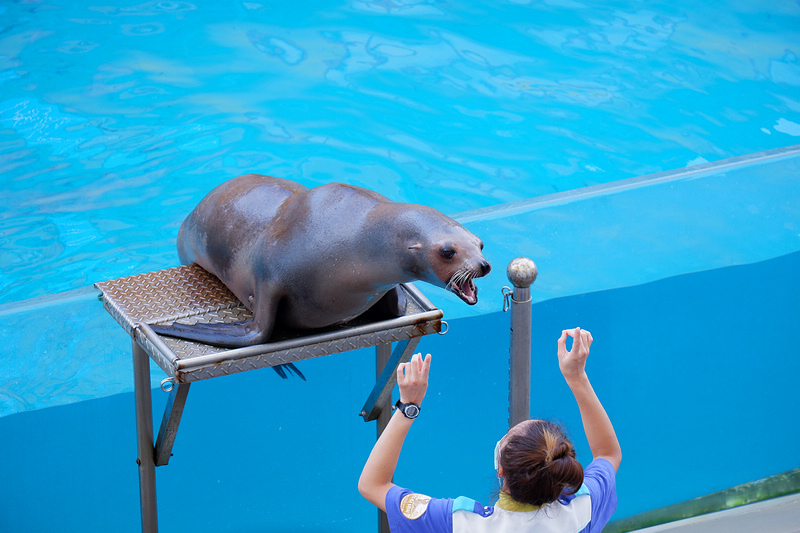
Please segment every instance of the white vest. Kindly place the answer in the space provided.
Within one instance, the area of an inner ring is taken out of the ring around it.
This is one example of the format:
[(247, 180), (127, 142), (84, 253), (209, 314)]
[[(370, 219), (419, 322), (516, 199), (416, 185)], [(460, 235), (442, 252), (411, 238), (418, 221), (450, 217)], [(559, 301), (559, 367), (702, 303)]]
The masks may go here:
[(591, 519), (591, 496), (584, 492), (573, 499), (567, 506), (555, 501), (535, 511), (521, 512), (508, 511), (495, 505), (493, 513), (489, 516), (485, 517), (470, 511), (458, 510), (453, 513), (453, 533), (566, 533), (578, 533), (588, 525)]

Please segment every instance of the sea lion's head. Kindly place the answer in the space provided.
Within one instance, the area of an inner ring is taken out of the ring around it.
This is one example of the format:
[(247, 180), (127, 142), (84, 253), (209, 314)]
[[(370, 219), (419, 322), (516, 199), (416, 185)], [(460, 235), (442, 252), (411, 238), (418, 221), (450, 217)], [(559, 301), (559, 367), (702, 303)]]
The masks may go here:
[(431, 208), (417, 212), (416, 234), (408, 246), (412, 267), (408, 269), (419, 279), (451, 291), (469, 305), (475, 305), (478, 300), (478, 288), (473, 281), (488, 274), (491, 269), (490, 263), (484, 257), (482, 251), (484, 246), (483, 241), (454, 220)]
[(486, 275), (491, 269), (490, 263), (482, 256), (483, 243), (480, 239), (470, 233), (473, 239), (445, 240), (434, 243), (430, 246), (427, 254), (429, 262), (438, 282), (444, 282), (444, 287), (458, 296), (465, 302), (470, 305), (476, 304), (478, 300), (478, 289), (473, 280)]

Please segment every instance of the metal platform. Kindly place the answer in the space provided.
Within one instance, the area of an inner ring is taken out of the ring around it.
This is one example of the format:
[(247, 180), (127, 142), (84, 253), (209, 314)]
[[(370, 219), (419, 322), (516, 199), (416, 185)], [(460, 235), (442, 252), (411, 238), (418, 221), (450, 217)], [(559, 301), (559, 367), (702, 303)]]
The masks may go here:
[(95, 286), (102, 291), (105, 308), (175, 383), (186, 383), (251, 370), (398, 341), (440, 332), (442, 311), (436, 308), (412, 285), (400, 285), (408, 300), (406, 314), (402, 317), (368, 323), (354, 321), (348, 325), (300, 333), (276, 332), (269, 343), (234, 349), (221, 348), (185, 340), (159, 336), (150, 329), (149, 324), (170, 324), (175, 321), (190, 323), (237, 322), (253, 316), (218, 279), (197, 265), (188, 265), (99, 283)]
[[(217, 278), (195, 264), (97, 283), (105, 308), (132, 338), (140, 494), (143, 532), (153, 533), (158, 530), (155, 491), (155, 467), (168, 464), (190, 384), (195, 381), (280, 365), (372, 346), (376, 347), (377, 380), (360, 413), (365, 421), (378, 420), (378, 434), (384, 428), (391, 412), (389, 399), (396, 380), (397, 365), (408, 361), (422, 336), (441, 332), (442, 313), (412, 284), (399, 285), (408, 302), (404, 316), (387, 319), (357, 319), (345, 325), (300, 332), (276, 331), (268, 343), (233, 349), (223, 348), (157, 335), (149, 325), (178, 321), (188, 323), (235, 322), (251, 318), (250, 312)], [(149, 361), (151, 357), (167, 375), (161, 387), (170, 392), (157, 439), (154, 444)]]

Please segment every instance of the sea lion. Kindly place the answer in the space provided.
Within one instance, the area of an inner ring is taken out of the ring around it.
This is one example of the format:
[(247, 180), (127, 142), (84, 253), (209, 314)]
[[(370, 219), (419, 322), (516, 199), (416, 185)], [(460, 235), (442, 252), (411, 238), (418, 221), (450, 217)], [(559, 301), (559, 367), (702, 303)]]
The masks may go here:
[(344, 323), (364, 313), (381, 299), (397, 301), (399, 283), (421, 280), (450, 290), (471, 306), (477, 302), (477, 289), (472, 279), (488, 274), (491, 265), (482, 255), (483, 242), (457, 222), (433, 208), (415, 204), (396, 203), (368, 189), (337, 183), (310, 188), (286, 179), (250, 174), (231, 179), (211, 191), (186, 218), (179, 231), (177, 242), (181, 263), (196, 263), (218, 277), (253, 314), (253, 319), (242, 323), (153, 326), (157, 333), (225, 347), (237, 347), (267, 342), (276, 324), (291, 329), (312, 329)]

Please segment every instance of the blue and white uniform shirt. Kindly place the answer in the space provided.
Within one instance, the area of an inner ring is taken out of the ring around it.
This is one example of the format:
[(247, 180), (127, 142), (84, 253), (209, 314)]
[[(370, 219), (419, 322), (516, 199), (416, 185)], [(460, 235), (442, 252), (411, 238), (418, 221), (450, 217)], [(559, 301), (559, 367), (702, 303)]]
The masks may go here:
[(468, 498), (444, 499), (433, 498), (395, 486), (388, 493), (385, 501), (391, 533), (522, 533), (526, 532), (547, 533), (599, 533), (608, 522), (615, 511), (617, 501), (614, 468), (606, 459), (596, 459), (584, 470), (584, 482), (577, 495), (564, 497), (541, 508), (533, 508), (503, 497), (497, 505), (486, 507)]

